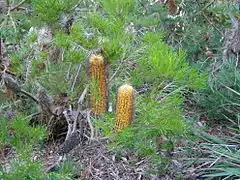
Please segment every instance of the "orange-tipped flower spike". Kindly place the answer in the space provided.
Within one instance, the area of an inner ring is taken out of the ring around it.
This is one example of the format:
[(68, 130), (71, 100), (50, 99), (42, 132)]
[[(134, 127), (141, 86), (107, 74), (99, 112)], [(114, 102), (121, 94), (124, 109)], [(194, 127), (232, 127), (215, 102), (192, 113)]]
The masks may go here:
[(132, 121), (134, 113), (134, 107), (135, 95), (135, 91), (133, 87), (129, 85), (126, 84), (119, 87), (117, 96), (116, 113), (116, 121), (115, 130), (117, 131), (122, 129), (130, 125)]
[(104, 61), (103, 57), (99, 55), (96, 55), (92, 54), (89, 59), (88, 64), (88, 74), (91, 85), (90, 100), (90, 104), (92, 112), (97, 115), (102, 115), (106, 112), (107, 108), (107, 83), (107, 75), (106, 71), (107, 69), (106, 64)]

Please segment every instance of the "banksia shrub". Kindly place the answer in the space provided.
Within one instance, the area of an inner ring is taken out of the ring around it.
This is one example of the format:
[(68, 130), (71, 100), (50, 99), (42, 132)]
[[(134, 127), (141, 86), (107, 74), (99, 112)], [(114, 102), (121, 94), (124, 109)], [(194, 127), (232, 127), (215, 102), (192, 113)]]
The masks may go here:
[(88, 63), (88, 74), (91, 86), (90, 99), (90, 104), (92, 112), (97, 115), (101, 115), (104, 114), (107, 108), (107, 91), (108, 93), (107, 84), (107, 67), (102, 56), (93, 54), (93, 55), (90, 56)]
[(134, 113), (134, 109), (135, 91), (133, 87), (129, 85), (125, 84), (127, 85), (122, 85), (118, 90), (117, 98), (116, 111), (116, 122), (115, 129), (116, 131), (121, 130), (121, 129), (130, 125), (132, 121)]

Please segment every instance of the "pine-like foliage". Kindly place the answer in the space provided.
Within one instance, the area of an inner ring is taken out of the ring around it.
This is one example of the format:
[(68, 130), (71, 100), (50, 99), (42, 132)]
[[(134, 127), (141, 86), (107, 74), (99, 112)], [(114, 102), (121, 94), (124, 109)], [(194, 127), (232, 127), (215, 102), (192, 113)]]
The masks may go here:
[(194, 157), (195, 159), (199, 158), (198, 161), (201, 162), (207, 162), (212, 165), (210, 166), (202, 167), (200, 170), (201, 174), (201, 178), (214, 179), (220, 179), (224, 178), (229, 179), (236, 179), (240, 177), (239, 165), (240, 161), (240, 153), (238, 147), (239, 141), (240, 143), (239, 130), (237, 129), (231, 129), (232, 136), (230, 137), (225, 135), (221, 135), (221, 137), (218, 137), (214, 135), (210, 135), (204, 132), (196, 131), (196, 135), (200, 138), (208, 142), (199, 145), (198, 151), (200, 151), (202, 155), (198, 157)]
[(239, 87), (240, 79), (240, 73), (236, 66), (235, 62), (231, 61), (228, 62), (222, 66), (221, 71), (217, 73), (210, 77), (210, 84), (208, 88), (203, 91), (203, 92), (198, 94), (196, 98), (200, 105), (205, 108), (205, 112), (209, 115), (210, 118), (212, 118), (220, 120), (228, 120), (234, 124), (232, 125), (237, 125), (238, 127), (239, 115), (240, 92), (240, 85)]
[(73, 6), (77, 4), (77, 0), (71, 0), (67, 1), (59, 0), (32, 0), (32, 6), (34, 10), (35, 15), (41, 20), (52, 25), (51, 23), (56, 23), (60, 18), (61, 13), (65, 13), (70, 12), (73, 7)]
[(151, 71), (146, 72), (142, 69), (144, 73), (151, 75), (151, 76), (160, 77), (163, 79), (167, 79), (176, 81), (183, 85), (185, 85), (190, 88), (194, 89), (203, 88), (206, 84), (206, 75), (199, 75), (198, 70), (189, 66), (186, 60), (186, 52), (180, 49), (176, 52), (172, 49), (166, 44), (161, 41), (161, 35), (155, 32), (147, 33), (143, 38), (143, 42), (146, 47), (146, 51), (141, 58), (141, 66)]

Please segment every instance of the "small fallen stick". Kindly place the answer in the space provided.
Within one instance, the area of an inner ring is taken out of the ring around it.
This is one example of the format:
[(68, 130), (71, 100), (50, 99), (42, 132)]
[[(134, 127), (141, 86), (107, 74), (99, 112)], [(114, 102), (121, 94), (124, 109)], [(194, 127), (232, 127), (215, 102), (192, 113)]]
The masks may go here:
[(67, 141), (73, 132), (73, 126), (71, 117), (69, 116), (67, 110), (63, 111), (64, 116), (68, 124), (68, 129), (67, 134), (65, 140), (66, 141)]
[(18, 4), (15, 6), (11, 8), (10, 7), (10, 11), (15, 11), (13, 10), (17, 9), (27, 1), (25, 0), (22, 1)]
[(47, 173), (52, 172), (57, 170), (57, 168), (59, 165), (63, 160), (63, 156), (59, 156), (58, 160), (53, 164), (46, 168), (45, 171)]
[(90, 117), (90, 111), (87, 111), (87, 121), (89, 125), (91, 132), (90, 140), (92, 140), (94, 137), (94, 130)]

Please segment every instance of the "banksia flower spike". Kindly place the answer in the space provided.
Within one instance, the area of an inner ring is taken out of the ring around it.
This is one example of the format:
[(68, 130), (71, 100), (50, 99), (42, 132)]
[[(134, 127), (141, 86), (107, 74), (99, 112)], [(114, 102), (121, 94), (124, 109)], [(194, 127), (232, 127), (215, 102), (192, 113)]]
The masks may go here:
[(117, 96), (116, 113), (116, 122), (115, 129), (116, 131), (121, 130), (121, 129), (130, 125), (133, 119), (134, 111), (135, 92), (134, 88), (131, 86), (126, 84), (119, 87)]
[(102, 115), (106, 112), (108, 100), (107, 99), (108, 95), (107, 80), (107, 67), (105, 62), (102, 56), (100, 55), (98, 55), (92, 54), (89, 59), (88, 62), (88, 75), (90, 82), (91, 86), (90, 99), (90, 104), (92, 112), (97, 115)]

